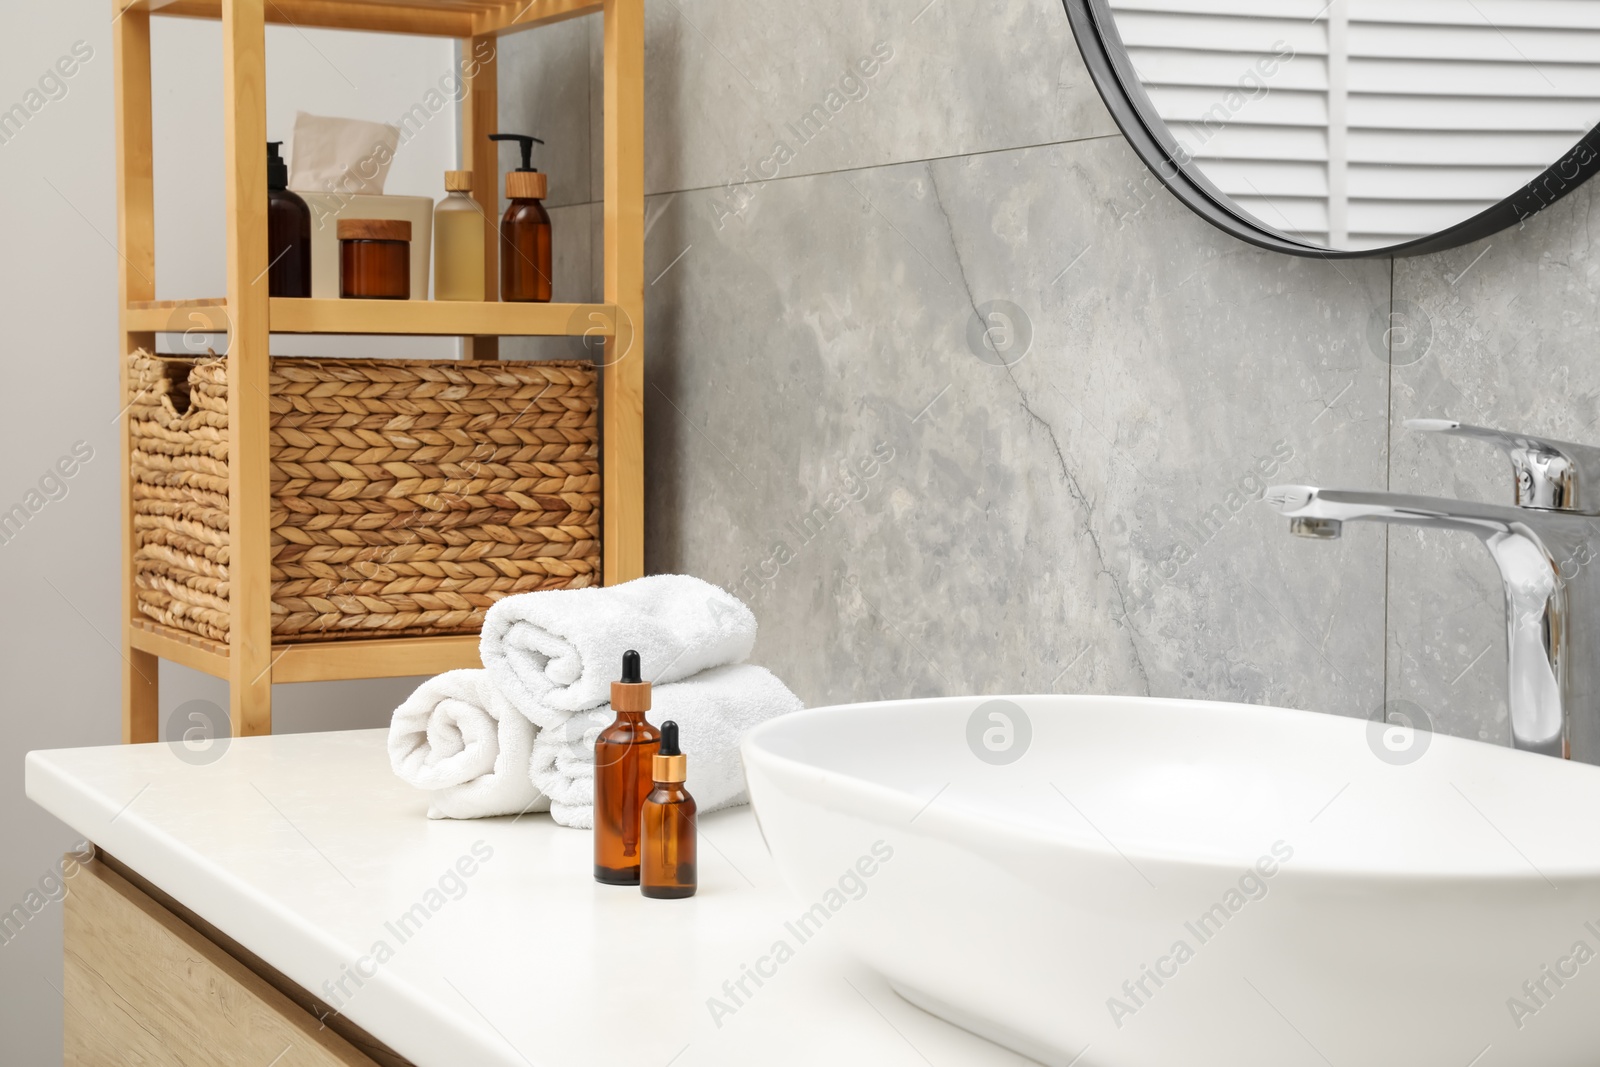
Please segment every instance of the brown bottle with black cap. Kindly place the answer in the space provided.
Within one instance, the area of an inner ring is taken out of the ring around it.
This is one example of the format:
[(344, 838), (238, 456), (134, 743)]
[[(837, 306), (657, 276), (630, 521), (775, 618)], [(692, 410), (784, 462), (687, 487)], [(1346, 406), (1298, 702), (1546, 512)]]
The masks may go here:
[(267, 142), (268, 226), (268, 266), (267, 270), (268, 296), (274, 297), (306, 298), (311, 296), (312, 247), (310, 210), (305, 200), (288, 188), (288, 168), (279, 151), (282, 141)]
[(651, 686), (642, 680), (640, 658), (636, 650), (623, 653), (622, 680), (612, 683), (611, 697), (615, 720), (601, 731), (595, 740), (594, 798), (594, 843), (595, 879), (603, 884), (640, 885), (641, 809), (653, 786), (651, 761), (660, 746), (660, 733), (644, 718), (651, 705)]
[(641, 891), (644, 896), (656, 898), (682, 898), (694, 895), (697, 887), (697, 868), (696, 803), (685, 787), (687, 760), (680, 750), (677, 724), (670, 720), (662, 723), (659, 753), (651, 760), (654, 788), (646, 798), (641, 813)]

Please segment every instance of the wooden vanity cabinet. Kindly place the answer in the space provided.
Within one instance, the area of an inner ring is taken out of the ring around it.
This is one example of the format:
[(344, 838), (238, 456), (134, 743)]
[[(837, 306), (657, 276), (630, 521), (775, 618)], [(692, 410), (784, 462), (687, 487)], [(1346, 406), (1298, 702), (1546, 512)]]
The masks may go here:
[(69, 1067), (108, 1067), (130, 1063), (150, 1067), (250, 1064), (277, 1067), (411, 1067), (407, 1062), (339, 1016), (332, 1016), (316, 999), (130, 871), (104, 856), (78, 867), (64, 902), (65, 1064)]

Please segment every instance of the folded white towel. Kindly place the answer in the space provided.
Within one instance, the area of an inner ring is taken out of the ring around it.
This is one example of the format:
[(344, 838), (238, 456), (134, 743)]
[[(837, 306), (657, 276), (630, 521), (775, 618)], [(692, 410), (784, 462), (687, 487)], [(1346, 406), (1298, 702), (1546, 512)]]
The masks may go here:
[[(679, 724), (681, 747), (687, 758), (687, 787), (702, 814), (748, 801), (739, 744), (745, 732), (762, 722), (802, 707), (801, 701), (765, 668), (749, 665), (731, 665), (705, 671), (685, 681), (653, 688), (653, 709), (646, 718), (656, 725), (671, 719)], [(541, 730), (533, 744), (532, 780), (550, 798), (552, 818), (562, 825), (587, 829), (593, 827), (594, 745), (596, 734), (615, 717), (609, 705), (569, 715), (561, 725)]]
[(640, 652), (644, 679), (657, 684), (673, 683), (709, 668), (743, 661), (754, 647), (756, 618), (739, 599), (700, 579), (682, 575), (654, 575), (614, 586), (517, 594), (498, 601), (488, 611), (480, 638), (480, 658), (502, 692), (532, 723), (543, 728), (559, 725), (570, 713), (594, 708), (609, 702), (610, 683), (620, 676), (622, 654), (631, 648)]
[(387, 745), (394, 773), (415, 787), (431, 791), (429, 818), (467, 819), (548, 810), (549, 801), (533, 786), (528, 771), (536, 728), (499, 693), (486, 671), (461, 669), (447, 672), (424, 682), (394, 713)]

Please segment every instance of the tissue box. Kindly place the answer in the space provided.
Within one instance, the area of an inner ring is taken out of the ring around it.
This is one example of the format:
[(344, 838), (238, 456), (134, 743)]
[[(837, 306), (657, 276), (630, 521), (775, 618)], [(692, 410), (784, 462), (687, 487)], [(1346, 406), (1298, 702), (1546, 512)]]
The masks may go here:
[(430, 294), (431, 268), (431, 227), (435, 202), (425, 197), (385, 195), (338, 195), (295, 190), (307, 203), (311, 211), (312, 275), (312, 297), (322, 299), (338, 299), (340, 295), (340, 262), (336, 223), (339, 218), (406, 220), (412, 224), (410, 260), (412, 300), (427, 300)]

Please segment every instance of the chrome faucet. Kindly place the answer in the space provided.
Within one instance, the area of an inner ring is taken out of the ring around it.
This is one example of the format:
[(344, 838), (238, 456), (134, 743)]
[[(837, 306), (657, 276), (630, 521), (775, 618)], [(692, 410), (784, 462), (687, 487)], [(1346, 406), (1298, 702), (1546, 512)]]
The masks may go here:
[(1371, 521), (1469, 533), (1485, 544), (1498, 569), (1504, 589), (1508, 647), (1508, 706), (1513, 747), (1600, 765), (1600, 448), (1466, 425), (1448, 419), (1407, 420), (1407, 429), (1445, 434), (1495, 444), (1509, 457), (1515, 479), (1514, 504), (1509, 506), (1375, 491), (1349, 491), (1290, 485), (1270, 487), (1264, 499), (1290, 520), (1290, 533), (1314, 539), (1337, 539), (1345, 521)]

